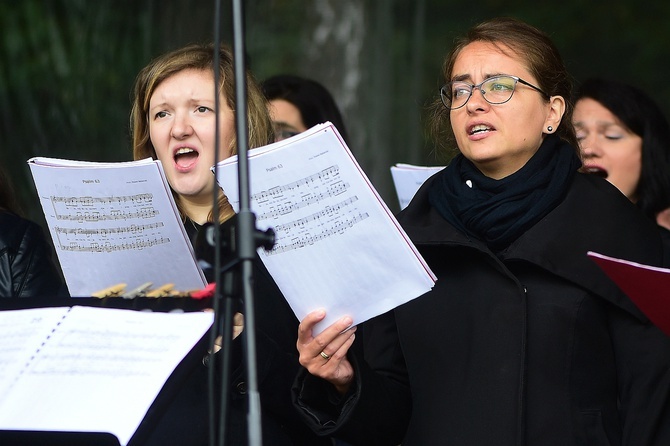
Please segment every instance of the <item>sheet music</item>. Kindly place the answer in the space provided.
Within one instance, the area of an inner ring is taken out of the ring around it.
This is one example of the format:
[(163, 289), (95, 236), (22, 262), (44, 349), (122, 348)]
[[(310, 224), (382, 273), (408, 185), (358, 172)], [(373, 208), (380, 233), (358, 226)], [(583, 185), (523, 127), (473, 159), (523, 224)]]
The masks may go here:
[[(21, 366), (23, 370), (0, 400), (0, 429), (15, 430), (94, 432), (109, 432), (117, 436), (122, 446), (127, 444), (166, 381), (183, 358), (204, 335), (214, 321), (212, 312), (164, 313), (75, 306), (63, 317), (63, 308), (51, 309), (56, 316), (60, 310), (61, 321), (43, 345), (28, 349), (31, 339), (23, 350), (24, 356), (31, 353), (34, 358)], [(16, 332), (33, 327), (32, 318), (45, 316), (41, 309), (0, 312), (0, 321), (5, 318), (1, 313), (13, 313)], [(23, 320), (15, 317), (22, 312), (27, 312)], [(42, 327), (54, 328), (46, 323)]]
[[(345, 314), (352, 316), (355, 323), (359, 323), (417, 297), (431, 289), (436, 279), (354, 159), (334, 126), (327, 122), (291, 138), (249, 152), (251, 209), (256, 216), (258, 229), (274, 228), (276, 235), (276, 246), (270, 251), (258, 250), (262, 259), (300, 320), (310, 311), (320, 308), (326, 309), (327, 315), (317, 332)], [(217, 164), (217, 179), (235, 209), (239, 209), (236, 157)]]
[(202, 289), (206, 284), (203, 273), (197, 264), (194, 253), (179, 217), (160, 163), (150, 159), (132, 162), (110, 163), (99, 163), (40, 158), (32, 158), (29, 163), (58, 257), (71, 295), (76, 296), (88, 296), (97, 291), (119, 283), (126, 283), (128, 288), (132, 289), (146, 282), (152, 282), (158, 286), (173, 282), (178, 290)]
[(420, 187), (428, 178), (444, 168), (444, 166), (438, 166), (430, 167), (399, 163), (390, 168), (400, 207), (401, 210), (407, 206)]
[(40, 345), (70, 308), (40, 308), (25, 310), (14, 310), (0, 311), (0, 370), (0, 402), (5, 400), (7, 393), (16, 380), (20, 372), (26, 365), (34, 354), (36, 345)]

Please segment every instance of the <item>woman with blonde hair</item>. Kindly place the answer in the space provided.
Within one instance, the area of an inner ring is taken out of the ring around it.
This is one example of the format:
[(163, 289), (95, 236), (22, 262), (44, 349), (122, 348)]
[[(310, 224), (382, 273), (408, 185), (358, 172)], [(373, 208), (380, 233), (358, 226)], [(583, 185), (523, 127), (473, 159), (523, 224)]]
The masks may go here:
[[(131, 116), (133, 151), (135, 160), (149, 157), (161, 160), (183, 218), (192, 220), (198, 224), (213, 221), (212, 209), (215, 180), (209, 169), (217, 162), (237, 153), (234, 113), (236, 104), (232, 53), (223, 45), (219, 55), (220, 109), (219, 113), (220, 135), (219, 160), (214, 160), (214, 107), (213, 80), (214, 46), (198, 44), (187, 46), (161, 56), (142, 69), (136, 79)], [(247, 120), (249, 148), (256, 148), (273, 142), (274, 132), (267, 110), (267, 103), (251, 72), (246, 72), (247, 94)], [(219, 196), (220, 220), (225, 220), (234, 214), (223, 192), (217, 189)], [(182, 90), (186, 92), (182, 98), (171, 97)], [(190, 182), (201, 182), (197, 186), (186, 184)], [(180, 145), (181, 140), (189, 143)]]
[[(141, 70), (136, 79), (131, 117), (134, 157), (138, 159), (149, 157), (160, 160), (189, 235), (193, 241), (202, 225), (217, 218), (214, 212), (214, 193), (218, 196), (218, 219), (223, 222), (233, 216), (234, 212), (226, 197), (217, 185), (210, 168), (217, 162), (237, 153), (235, 122), (236, 99), (232, 54), (226, 46), (221, 47), (219, 53), (219, 86), (214, 88), (214, 45), (189, 45), (158, 57)], [(302, 423), (292, 405), (290, 397), (291, 383), (299, 367), (295, 349), (297, 321), (286, 301), (260, 260), (256, 258), (254, 264), (254, 295), (258, 365), (257, 373), (262, 412), (262, 435), (267, 445), (329, 445), (331, 441), (316, 436)], [(144, 445), (178, 444), (183, 446), (208, 444), (209, 416), (207, 410), (208, 392), (220, 393), (221, 389), (207, 389), (207, 366), (201, 364), (191, 375), (150, 434)], [(245, 362), (240, 335), (233, 340), (231, 356), (232, 369), (229, 389), (229, 419), (226, 425), (228, 445), (247, 445), (247, 403)], [(271, 143), (274, 136), (266, 101), (251, 73), (246, 72), (247, 118), (250, 149)], [(215, 159), (216, 126), (216, 90), (219, 94), (219, 131), (220, 151)], [(240, 313), (246, 312), (242, 301)]]

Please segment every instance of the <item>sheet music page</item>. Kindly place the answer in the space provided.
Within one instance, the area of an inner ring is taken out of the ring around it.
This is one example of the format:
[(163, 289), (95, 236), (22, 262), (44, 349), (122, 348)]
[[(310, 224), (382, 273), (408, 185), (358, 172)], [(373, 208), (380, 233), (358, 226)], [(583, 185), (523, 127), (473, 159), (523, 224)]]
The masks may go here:
[(52, 308), (37, 308), (33, 309), (0, 311), (0, 402), (4, 400), (9, 389), (15, 382), (20, 372), (24, 368), (41, 344), (57, 324), (69, 310), (69, 307), (56, 307)]
[(114, 434), (122, 445), (127, 444), (166, 381), (179, 363), (208, 330), (213, 321), (213, 312), (166, 313), (74, 306), (0, 403), (0, 429), (19, 430), (91, 432), (108, 432)]
[(39, 197), (69, 291), (72, 296), (89, 296), (96, 291), (124, 282), (127, 289), (132, 289), (151, 281), (156, 286), (174, 282), (177, 290), (201, 289), (207, 284), (180, 219), (160, 162), (149, 159), (131, 162), (101, 163), (43, 158), (32, 158), (29, 162)]
[(670, 269), (645, 265), (627, 260), (614, 258), (590, 251), (586, 254), (598, 264), (608, 276), (637, 306), (648, 318), (670, 337)]
[(437, 166), (433, 167), (427, 166), (418, 166), (400, 163), (390, 168), (393, 181), (401, 210), (407, 206), (420, 187), (428, 178), (444, 168), (444, 166)]
[[(274, 228), (276, 235), (276, 245), (270, 252), (259, 249), (260, 256), (299, 319), (317, 308), (326, 308), (327, 316), (315, 330), (320, 331), (342, 316), (350, 315), (356, 324), (385, 312), (431, 290), (435, 277), (358, 165), (348, 148), (333, 125), (327, 122), (284, 141), (249, 151), (251, 210), (256, 216), (258, 229)], [(235, 209), (239, 209), (236, 156), (217, 164), (217, 179)]]

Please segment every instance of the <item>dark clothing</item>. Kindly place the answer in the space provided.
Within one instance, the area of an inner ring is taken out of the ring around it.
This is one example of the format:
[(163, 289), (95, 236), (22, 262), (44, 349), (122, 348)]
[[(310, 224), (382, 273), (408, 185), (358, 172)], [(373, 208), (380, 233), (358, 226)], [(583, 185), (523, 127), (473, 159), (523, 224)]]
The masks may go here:
[(485, 241), (488, 247), (496, 251), (504, 248), (537, 223), (563, 201), (575, 174), (581, 166), (581, 161), (572, 147), (555, 135), (548, 135), (533, 157), (518, 171), (501, 179), (490, 178), (481, 173), (475, 165), (461, 154), (457, 155), (444, 170), (442, 175), (437, 175), (429, 192), (429, 201), (432, 207), (454, 227), (469, 236)]
[(429, 203), (428, 193), (438, 173), (423, 186), (398, 219), (439, 279), (432, 291), (358, 327), (364, 340), (365, 362), (354, 349), (349, 356), (355, 369), (355, 383), (344, 401), (336, 401), (321, 380), (302, 371), (294, 389), (296, 402), (315, 431), (325, 434), (337, 433), (353, 444), (419, 446), (446, 445), (547, 446), (590, 445), (662, 446), (670, 444), (670, 338), (656, 328), (586, 255), (589, 250), (650, 265), (663, 266), (663, 254), (658, 229), (606, 180), (582, 174), (575, 175), (562, 202), (505, 248), (493, 253), (485, 243), (463, 233), (447, 222)]
[[(291, 385), (300, 367), (296, 347), (298, 322), (293, 312), (259, 257), (255, 258), (253, 272), (256, 333), (257, 378), (261, 404), (262, 437), (264, 445), (279, 446), (309, 446), (332, 445), (331, 440), (316, 436), (303, 422), (291, 401)], [(200, 363), (189, 376), (146, 442), (142, 442), (141, 446), (155, 446), (174, 445), (185, 446), (208, 445), (209, 420), (208, 411), (208, 367)], [(231, 356), (231, 382), (228, 390), (230, 398), (227, 446), (247, 445), (247, 405), (245, 360), (242, 350), (242, 334), (233, 341)], [(196, 227), (188, 221), (185, 226), (192, 240), (195, 241)], [(221, 372), (217, 369), (216, 381), (221, 381)], [(201, 357), (206, 356), (206, 346), (202, 346)], [(217, 353), (215, 363), (219, 362)], [(215, 393), (220, 395), (220, 388)]]
[(664, 264), (670, 264), (670, 230), (661, 226), (657, 226), (661, 234), (662, 241), (664, 246), (664, 250), (665, 256)]
[(8, 211), (0, 210), (0, 297), (66, 296), (67, 294), (63, 280), (53, 259), (51, 246), (47, 240), (41, 226), (33, 222)]

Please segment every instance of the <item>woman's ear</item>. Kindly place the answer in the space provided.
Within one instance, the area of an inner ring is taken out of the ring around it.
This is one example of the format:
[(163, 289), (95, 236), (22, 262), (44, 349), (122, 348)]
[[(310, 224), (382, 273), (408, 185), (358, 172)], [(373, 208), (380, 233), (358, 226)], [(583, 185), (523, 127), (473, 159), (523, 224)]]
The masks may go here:
[(562, 96), (550, 96), (549, 103), (550, 109), (544, 124), (543, 133), (553, 133), (558, 127), (561, 121), (562, 117), (565, 112), (566, 105), (565, 100)]

